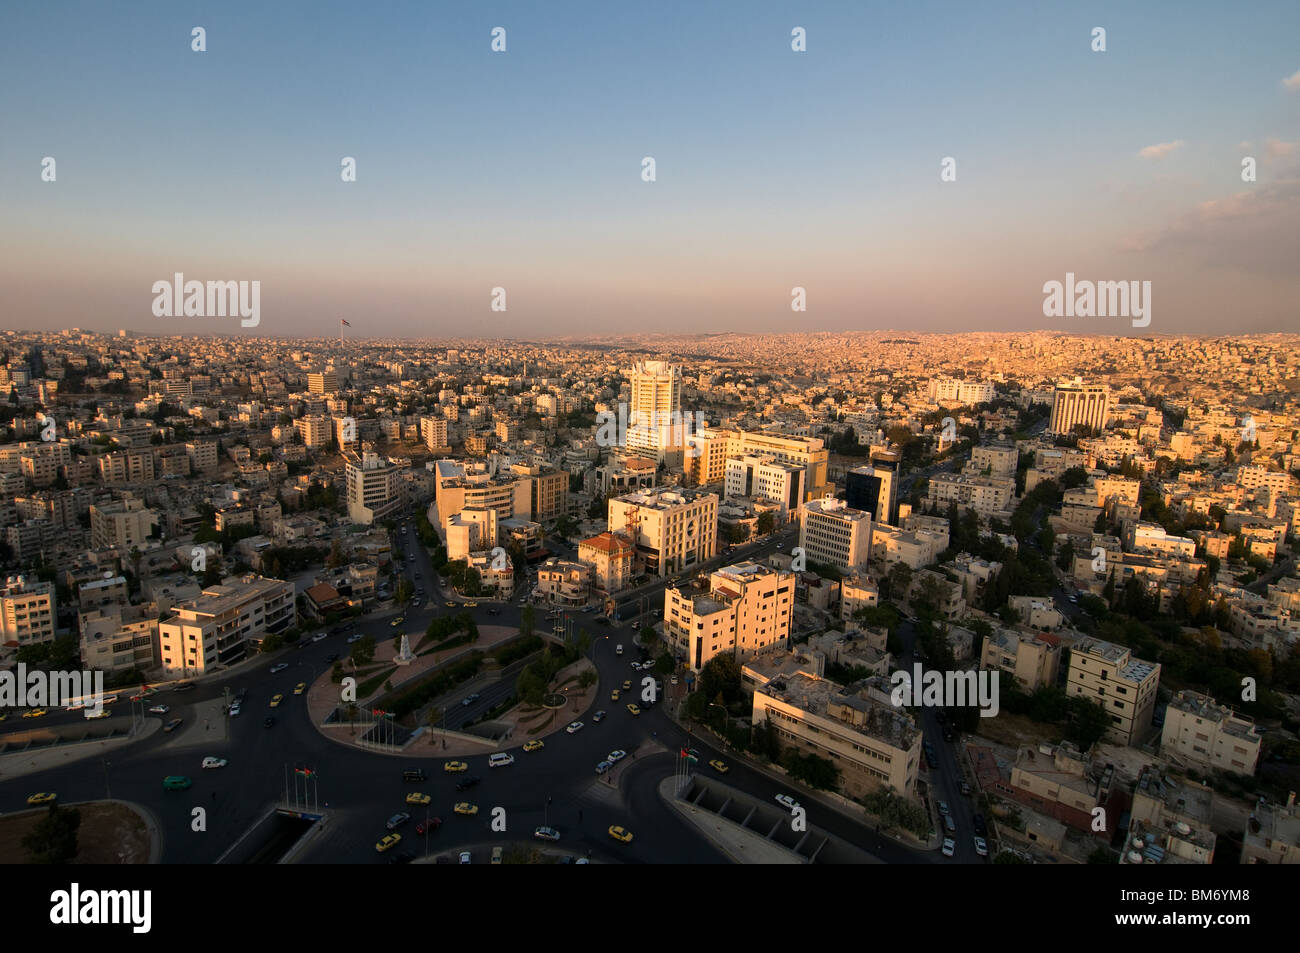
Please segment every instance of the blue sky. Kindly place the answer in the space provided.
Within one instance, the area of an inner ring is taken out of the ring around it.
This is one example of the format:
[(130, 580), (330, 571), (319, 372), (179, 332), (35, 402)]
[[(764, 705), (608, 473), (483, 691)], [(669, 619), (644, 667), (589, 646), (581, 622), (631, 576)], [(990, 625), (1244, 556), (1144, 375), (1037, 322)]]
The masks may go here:
[[(1153, 333), (1218, 331), (1295, 330), (1300, 287), (1300, 79), (1300, 4), (1126, 3), (1103, 4), (605, 3), (177, 3), (9, 5), (0, 16), (0, 279), (11, 292), (1, 320), (6, 327), (175, 329), (150, 314), (152, 281), (171, 277), (262, 280), (263, 324), (253, 334), (331, 334), (340, 316), (374, 333), (444, 336), (466, 331), (532, 337), (604, 330), (957, 329), (1006, 330), (1052, 326), (1088, 332), (1126, 328), (1043, 318), (1041, 285), (1065, 276), (1153, 281)], [(790, 312), (790, 287), (808, 288), (808, 312)], [(507, 288), (508, 312), (489, 312), (491, 287)], [(1258, 157), (1258, 181), (1241, 182), (1241, 156)], [(341, 157), (357, 158), (358, 182), (340, 182)], [(942, 157), (957, 159), (957, 182), (939, 182)], [(56, 157), (58, 181), (40, 181), (41, 157)], [(641, 158), (656, 157), (658, 181), (640, 181)], [(207, 29), (207, 52), (190, 50), (191, 27)], [(790, 50), (792, 27), (807, 29), (807, 53)], [(505, 27), (508, 51), (492, 53), (490, 30)], [(1094, 26), (1106, 28), (1107, 52), (1090, 50)], [(196, 331), (230, 330), (195, 318)]]

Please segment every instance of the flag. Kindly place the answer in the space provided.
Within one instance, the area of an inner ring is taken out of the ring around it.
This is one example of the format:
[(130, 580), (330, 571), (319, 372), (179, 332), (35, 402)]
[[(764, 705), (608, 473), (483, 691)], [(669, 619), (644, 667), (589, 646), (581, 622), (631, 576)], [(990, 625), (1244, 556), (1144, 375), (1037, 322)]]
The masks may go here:
[(306, 768), (295, 768), (295, 774), (306, 777), (310, 777), (314, 776), (316, 772), (312, 769)]
[(350, 323), (345, 319), (340, 319), (341, 321), (341, 326), (347, 327), (351, 327)]

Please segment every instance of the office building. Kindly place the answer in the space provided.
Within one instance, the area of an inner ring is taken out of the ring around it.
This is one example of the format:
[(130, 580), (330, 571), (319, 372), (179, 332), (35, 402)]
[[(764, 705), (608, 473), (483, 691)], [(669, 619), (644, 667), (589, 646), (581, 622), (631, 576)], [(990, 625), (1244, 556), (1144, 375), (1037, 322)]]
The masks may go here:
[(637, 492), (608, 500), (608, 526), (611, 532), (620, 532), (633, 542), (638, 562), (649, 575), (668, 576), (692, 567), (712, 557), (716, 549), (718, 500), (717, 494), (696, 490), (645, 493)]
[(804, 506), (800, 521), (799, 546), (803, 549), (809, 563), (829, 566), (851, 571), (865, 567), (870, 558), (872, 541), (872, 525), (869, 513), (849, 507), (844, 501), (831, 498), (808, 501)]
[(401, 485), (399, 468), (381, 456), (367, 451), (362, 456), (352, 452), (345, 452), (347, 511), (353, 522), (367, 525), (384, 520), (398, 511), (402, 503), (400, 491)]
[(296, 622), (295, 591), (293, 583), (248, 574), (206, 589), (195, 599), (174, 606), (174, 614), (159, 623), (161, 667), (168, 678), (202, 675), (214, 665), (229, 665), (256, 651), (267, 634), (282, 632)]
[(1070, 434), (1076, 426), (1084, 426), (1098, 433), (1104, 429), (1108, 420), (1110, 404), (1109, 399), (1109, 388), (1105, 385), (1085, 384), (1077, 378), (1073, 383), (1066, 383), (1057, 386), (1054, 393), (1052, 409), (1048, 432), (1054, 434)]
[(740, 659), (748, 658), (790, 637), (796, 580), (795, 574), (746, 561), (711, 573), (706, 587), (695, 583), (666, 589), (664, 605), (664, 638), (676, 656), (685, 659), (688, 666), (697, 671), (718, 653), (729, 653)]

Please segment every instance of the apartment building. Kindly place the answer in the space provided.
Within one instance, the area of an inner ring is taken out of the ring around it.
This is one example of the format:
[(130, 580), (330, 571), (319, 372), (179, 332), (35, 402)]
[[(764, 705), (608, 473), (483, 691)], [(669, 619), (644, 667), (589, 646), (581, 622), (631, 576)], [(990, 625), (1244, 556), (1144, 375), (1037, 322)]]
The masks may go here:
[(174, 614), (159, 623), (159, 651), (162, 668), (167, 677), (183, 677), (203, 674), (215, 665), (229, 665), (256, 651), (267, 634), (280, 632), (292, 626), (296, 621), (295, 592), (293, 583), (249, 574), (224, 580), (222, 584), (205, 589), (198, 598), (177, 604), (173, 609)]
[(972, 447), (971, 457), (964, 469), (975, 475), (982, 475), (1002, 479), (1014, 479), (1018, 467), (1019, 451), (1015, 446), (994, 444)]
[(439, 519), (445, 525), (452, 516), (466, 508), (491, 508), (496, 510), (500, 520), (515, 518), (528, 519), (532, 511), (532, 482), (530, 477), (511, 473), (492, 474), (485, 465), (453, 460), (441, 460), (431, 465), (435, 475), (435, 496)]
[(318, 372), (308, 373), (308, 393), (322, 395), (336, 393), (339, 389), (339, 382), (337, 372), (333, 368)]
[(157, 514), (138, 499), (128, 499), (90, 507), (91, 545), (93, 549), (104, 549), (119, 548), (128, 550), (133, 547), (144, 548), (150, 535), (158, 524)]
[(1262, 740), (1251, 719), (1236, 715), (1231, 708), (1219, 704), (1210, 696), (1183, 689), (1167, 704), (1161, 738), (1161, 752), (1179, 763), (1192, 765), (1202, 769), (1215, 769), (1238, 774), (1253, 775), (1256, 769)]
[(827, 496), (832, 489), (827, 481), (829, 452), (820, 438), (762, 431), (729, 430), (705, 428), (687, 439), (691, 450), (685, 458), (686, 477), (694, 485), (725, 483), (727, 460), (733, 457), (754, 457), (802, 468), (804, 472), (803, 500)]
[(1030, 630), (999, 627), (989, 636), (984, 639), (980, 657), (980, 669), (998, 670), (1011, 676), (1029, 693), (1041, 687), (1054, 687), (1057, 683), (1061, 657), (1061, 640), (1056, 636)]
[(593, 574), (591, 566), (581, 562), (551, 558), (544, 561), (538, 568), (536, 594), (552, 605), (576, 607), (585, 605), (590, 597)]
[(19, 575), (8, 577), (0, 592), (0, 642), (15, 644), (20, 647), (53, 640), (55, 635), (55, 607), (54, 588), (52, 584)]
[(1107, 733), (1107, 738), (1124, 745), (1144, 742), (1149, 733), (1159, 684), (1160, 665), (1134, 658), (1129, 648), (1088, 636), (1071, 647), (1067, 681), (1067, 695), (1088, 697), (1101, 704), (1113, 723)]
[(450, 447), (447, 420), (442, 417), (425, 415), (420, 418), (419, 424), (421, 440), (429, 450), (436, 451), (444, 450)]
[(787, 520), (797, 513), (805, 493), (804, 483), (806, 472), (803, 467), (780, 462), (771, 457), (747, 455), (729, 458), (726, 463), (724, 481), (724, 499), (739, 497), (754, 498), (775, 502), (778, 506), (778, 514), (781, 521)]
[(941, 377), (931, 379), (927, 385), (927, 398), (930, 403), (945, 403), (955, 401), (966, 407), (993, 401), (995, 394), (995, 388), (993, 383)]
[(852, 508), (844, 501), (832, 498), (808, 501), (804, 506), (800, 521), (799, 543), (810, 562), (852, 571), (865, 567), (870, 559), (872, 543), (872, 521), (869, 513)]
[(611, 532), (620, 532), (634, 543), (637, 559), (647, 573), (663, 577), (687, 569), (711, 558), (716, 552), (718, 497), (715, 493), (696, 490), (640, 492), (613, 498), (608, 501), (608, 526)]
[(471, 553), (487, 551), (497, 546), (500, 538), (500, 523), (498, 511), (489, 506), (466, 507), (442, 521), (444, 542), (446, 546), (448, 560), (452, 561), (468, 557)]
[(796, 582), (795, 574), (750, 562), (744, 562), (715, 571), (704, 586), (695, 583), (665, 590), (664, 638), (676, 656), (685, 659), (688, 666), (697, 671), (718, 653), (731, 653), (742, 660), (790, 637)]
[(864, 573), (852, 573), (841, 578), (841, 595), (840, 616), (841, 620), (851, 620), (859, 610), (879, 606), (879, 588), (876, 582)]
[(1147, 765), (1142, 768), (1134, 791), (1130, 815), (1130, 824), (1121, 858), (1122, 864), (1212, 864), (1217, 838), (1211, 829), (1213, 817), (1213, 792), (1209, 787), (1186, 780), (1175, 780), (1161, 773), (1155, 766)]
[(368, 525), (381, 521), (394, 514), (400, 509), (402, 502), (400, 490), (400, 469), (385, 458), (368, 451), (359, 456), (351, 451), (344, 453), (346, 473), (346, 495), (348, 515), (353, 522)]
[(518, 463), (511, 466), (511, 473), (529, 480), (531, 520), (535, 522), (547, 522), (555, 520), (566, 514), (568, 508), (569, 474), (565, 471), (556, 469), (548, 465)]
[(1268, 803), (1263, 797), (1259, 799), (1249, 817), (1243, 837), (1241, 864), (1272, 864), (1279, 865), (1300, 863), (1300, 816), (1293, 791), (1289, 795), (1285, 805)]
[(878, 688), (872, 693), (864, 682), (844, 687), (825, 679), (800, 673), (774, 680), (754, 690), (753, 724), (771, 723), (783, 747), (793, 747), (801, 753), (828, 759), (840, 769), (840, 793), (855, 799), (884, 788), (906, 798), (915, 798), (921, 747), (921, 733), (911, 715), (887, 702), (888, 680), (879, 678), (868, 680)]
[(156, 478), (153, 452), (140, 450), (125, 450), (100, 455), (96, 460), (100, 479), (107, 484), (136, 484), (151, 482)]
[(1113, 769), (1096, 771), (1073, 743), (1063, 742), (1058, 745), (1023, 746), (1019, 748), (1005, 789), (999, 787), (999, 792), (1032, 809), (1080, 831), (1105, 837), (1110, 834), (1093, 831), (1094, 811), (1099, 807), (1105, 809), (1108, 816), (1119, 817), (1122, 812), (1118, 803), (1112, 807), (1111, 801), (1118, 796)]
[(136, 606), (109, 603), (82, 611), (79, 615), (80, 649), (82, 662), (87, 668), (112, 673), (134, 670), (149, 671), (158, 665), (158, 606), (152, 603)]
[(304, 446), (310, 450), (325, 448), (330, 446), (332, 435), (331, 421), (318, 413), (299, 418), (294, 421), (294, 426), (299, 435)]
[(941, 472), (934, 475), (929, 482), (928, 498), (932, 506), (943, 509), (953, 503), (973, 510), (982, 517), (997, 517), (1009, 515), (1015, 491), (1015, 480)]
[(217, 469), (218, 465), (217, 445), (215, 441), (185, 442), (185, 451), (191, 462), (191, 467), (194, 472), (201, 473), (207, 472)]

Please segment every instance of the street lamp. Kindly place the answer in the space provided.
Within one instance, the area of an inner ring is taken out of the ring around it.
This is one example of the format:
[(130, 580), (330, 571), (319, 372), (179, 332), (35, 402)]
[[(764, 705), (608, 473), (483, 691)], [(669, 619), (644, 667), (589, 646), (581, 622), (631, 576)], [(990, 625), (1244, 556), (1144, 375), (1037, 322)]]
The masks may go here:
[(716, 707), (723, 710), (725, 719), (724, 740), (730, 748), (729, 731), (729, 712), (724, 706), (712, 701), (706, 708), (706, 712), (710, 709)]

